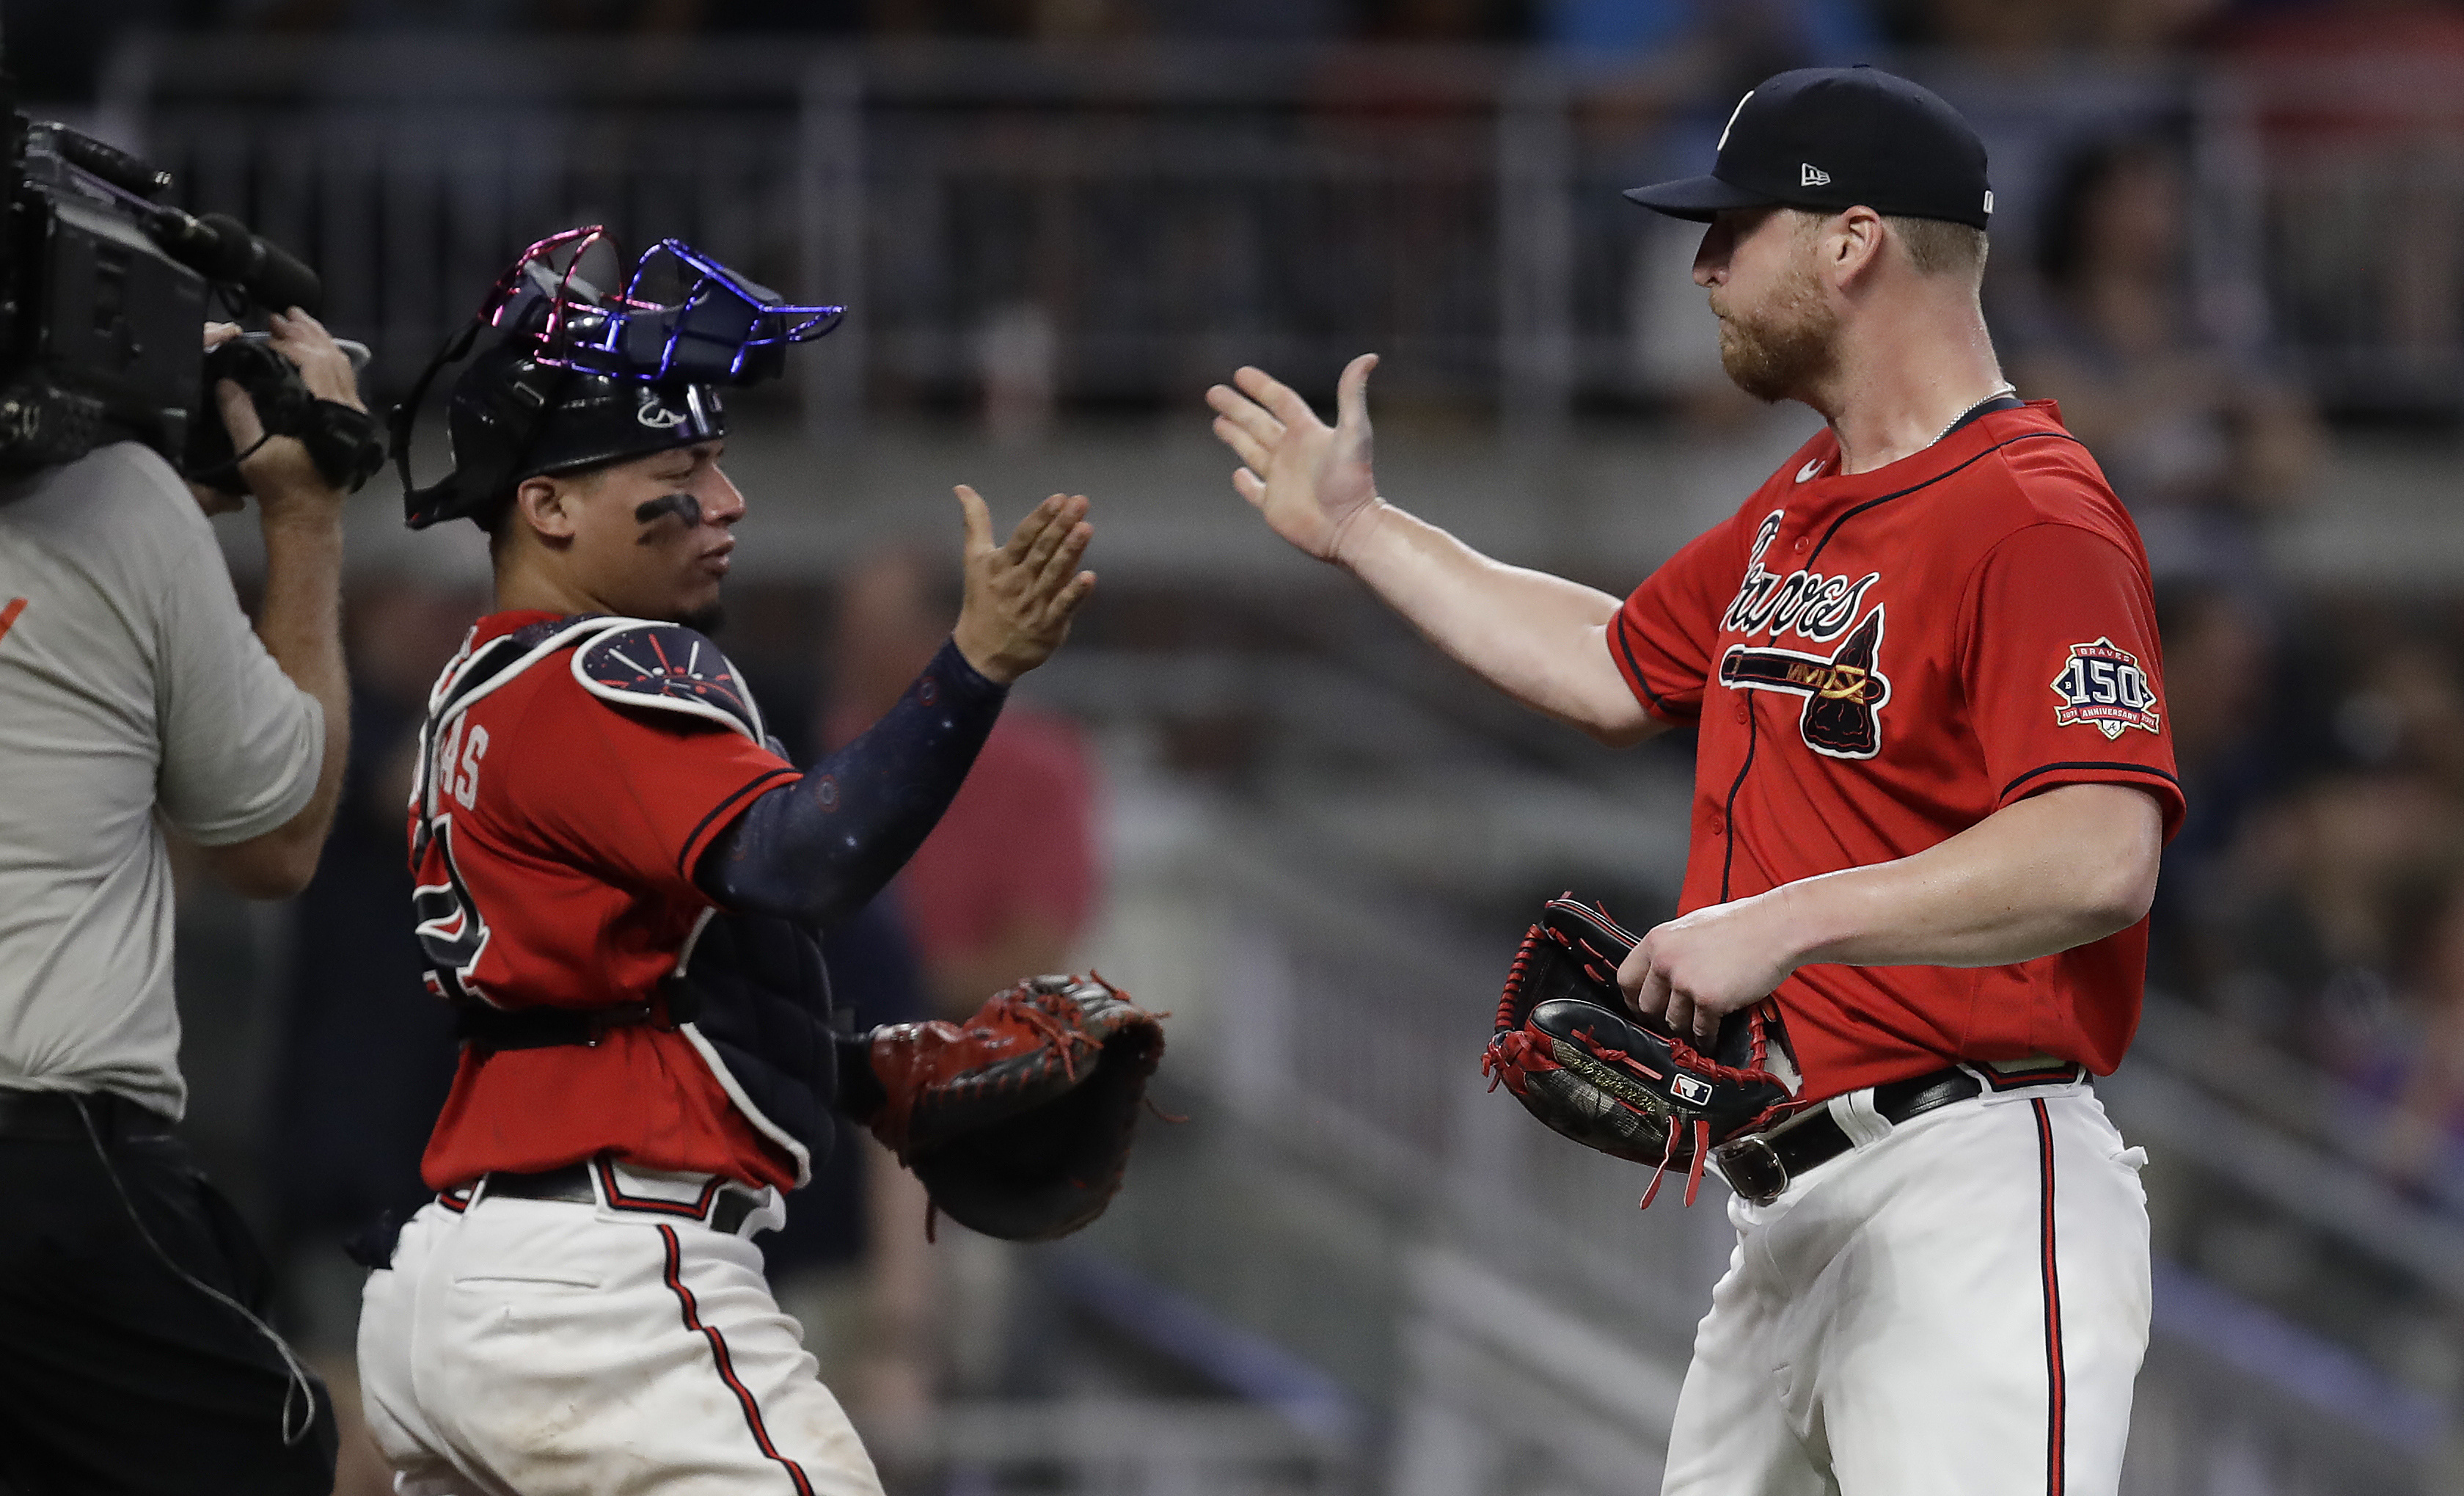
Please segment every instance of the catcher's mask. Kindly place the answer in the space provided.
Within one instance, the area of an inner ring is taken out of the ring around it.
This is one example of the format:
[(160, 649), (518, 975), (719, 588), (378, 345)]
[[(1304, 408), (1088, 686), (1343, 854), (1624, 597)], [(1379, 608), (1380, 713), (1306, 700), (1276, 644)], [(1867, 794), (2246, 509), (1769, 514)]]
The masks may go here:
[[(462, 517), (489, 525), (522, 480), (705, 442), (725, 433), (720, 386), (755, 385), (782, 371), (785, 345), (821, 337), (840, 321), (844, 307), (794, 305), (676, 240), (665, 239), (640, 256), (620, 293), (604, 293), (575, 273), (584, 253), (609, 239), (605, 228), (592, 226), (561, 231), (531, 245), (496, 283), (469, 324), (445, 342), (390, 418), (390, 451), (404, 487), (407, 524), (413, 529)], [(444, 365), (466, 357), (483, 333), (494, 330), (499, 339), (472, 359), (454, 382), (447, 416), (453, 469), (430, 486), (415, 486), (408, 468), (412, 429), (429, 386)], [(646, 288), (653, 279), (684, 285), (672, 301), (650, 299)]]

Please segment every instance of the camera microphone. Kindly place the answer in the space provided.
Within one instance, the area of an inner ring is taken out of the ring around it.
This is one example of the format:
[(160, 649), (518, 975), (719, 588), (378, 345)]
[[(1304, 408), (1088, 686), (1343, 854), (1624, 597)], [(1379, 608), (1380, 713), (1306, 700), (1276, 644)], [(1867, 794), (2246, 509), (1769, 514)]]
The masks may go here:
[(172, 208), (157, 209), (150, 226), (156, 239), (174, 256), (212, 280), (238, 283), (256, 303), (277, 311), (297, 306), (314, 316), (321, 311), (321, 283), (316, 273), (228, 214), (210, 214), (197, 219)]
[(136, 156), (62, 124), (47, 121), (39, 127), (48, 132), (49, 144), (60, 159), (136, 196), (151, 201), (172, 187), (172, 177)]

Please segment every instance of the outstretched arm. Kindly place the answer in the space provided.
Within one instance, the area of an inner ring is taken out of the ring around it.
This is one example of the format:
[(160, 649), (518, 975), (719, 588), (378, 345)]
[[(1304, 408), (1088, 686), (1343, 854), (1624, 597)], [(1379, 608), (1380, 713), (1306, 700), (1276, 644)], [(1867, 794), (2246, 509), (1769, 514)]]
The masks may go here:
[(1764, 998), (1801, 964), (1976, 966), (2007, 965), (2064, 951), (2124, 930), (2145, 916), (2153, 897), (2163, 837), (2163, 813), (2153, 795), (2126, 784), (2074, 782), (2012, 803), (1951, 838), (1907, 857), (1795, 881), (1754, 896), (1701, 909), (1651, 930), (1622, 963), (1617, 978), (1638, 1011), (1708, 1041), (1724, 1016)]
[(1021, 523), (1006, 546), (994, 546), (988, 513), (972, 489), (957, 490), (967, 519), (966, 597), (954, 636), (890, 712), (859, 737), (806, 770), (802, 780), (761, 795), (712, 844), (696, 868), (696, 885), (723, 906), (827, 925), (869, 901), (910, 858), (953, 800), (998, 716), (1009, 684), (1048, 658), (1066, 637), (1072, 617), (1094, 584), (1094, 574), (1076, 569), (1090, 536), (1085, 497), (1051, 496)]
[(1283, 538), (1312, 557), (1345, 566), (1445, 652), (1527, 706), (1617, 747), (1642, 740), (1665, 726), (1643, 712), (1611, 658), (1606, 632), (1619, 603), (1605, 593), (1548, 574), (1500, 563), (1377, 496), (1365, 387), (1376, 356), (1364, 354), (1346, 368), (1338, 387), (1338, 423), (1330, 429), (1298, 394), (1257, 368), (1241, 368), (1232, 386), (1216, 385), (1207, 392), (1216, 432), (1243, 460), (1233, 485)]

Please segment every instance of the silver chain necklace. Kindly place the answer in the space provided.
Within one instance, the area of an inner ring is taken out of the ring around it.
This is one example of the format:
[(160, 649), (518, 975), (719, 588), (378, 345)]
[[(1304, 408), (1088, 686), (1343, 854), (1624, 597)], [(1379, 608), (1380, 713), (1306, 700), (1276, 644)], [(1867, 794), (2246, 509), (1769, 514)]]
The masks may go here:
[(2006, 381), (1974, 405), (1964, 410), (1943, 429), (1926, 446), (1937, 444), (1975, 414), (1980, 407), (2007, 395), (2015, 395), (2015, 385)]

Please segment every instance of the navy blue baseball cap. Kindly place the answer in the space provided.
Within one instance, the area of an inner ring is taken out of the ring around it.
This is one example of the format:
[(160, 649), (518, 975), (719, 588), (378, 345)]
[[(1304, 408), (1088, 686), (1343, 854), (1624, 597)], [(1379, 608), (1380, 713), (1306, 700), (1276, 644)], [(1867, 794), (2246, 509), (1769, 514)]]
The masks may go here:
[(1787, 71), (1765, 80), (1739, 101), (1724, 129), (1711, 173), (1627, 190), (1627, 199), (1681, 220), (1709, 222), (1722, 209), (1777, 206), (1837, 210), (1861, 205), (1884, 215), (1941, 219), (1987, 229), (1992, 206), (1984, 142), (1947, 101), (1913, 82), (1867, 66)]

